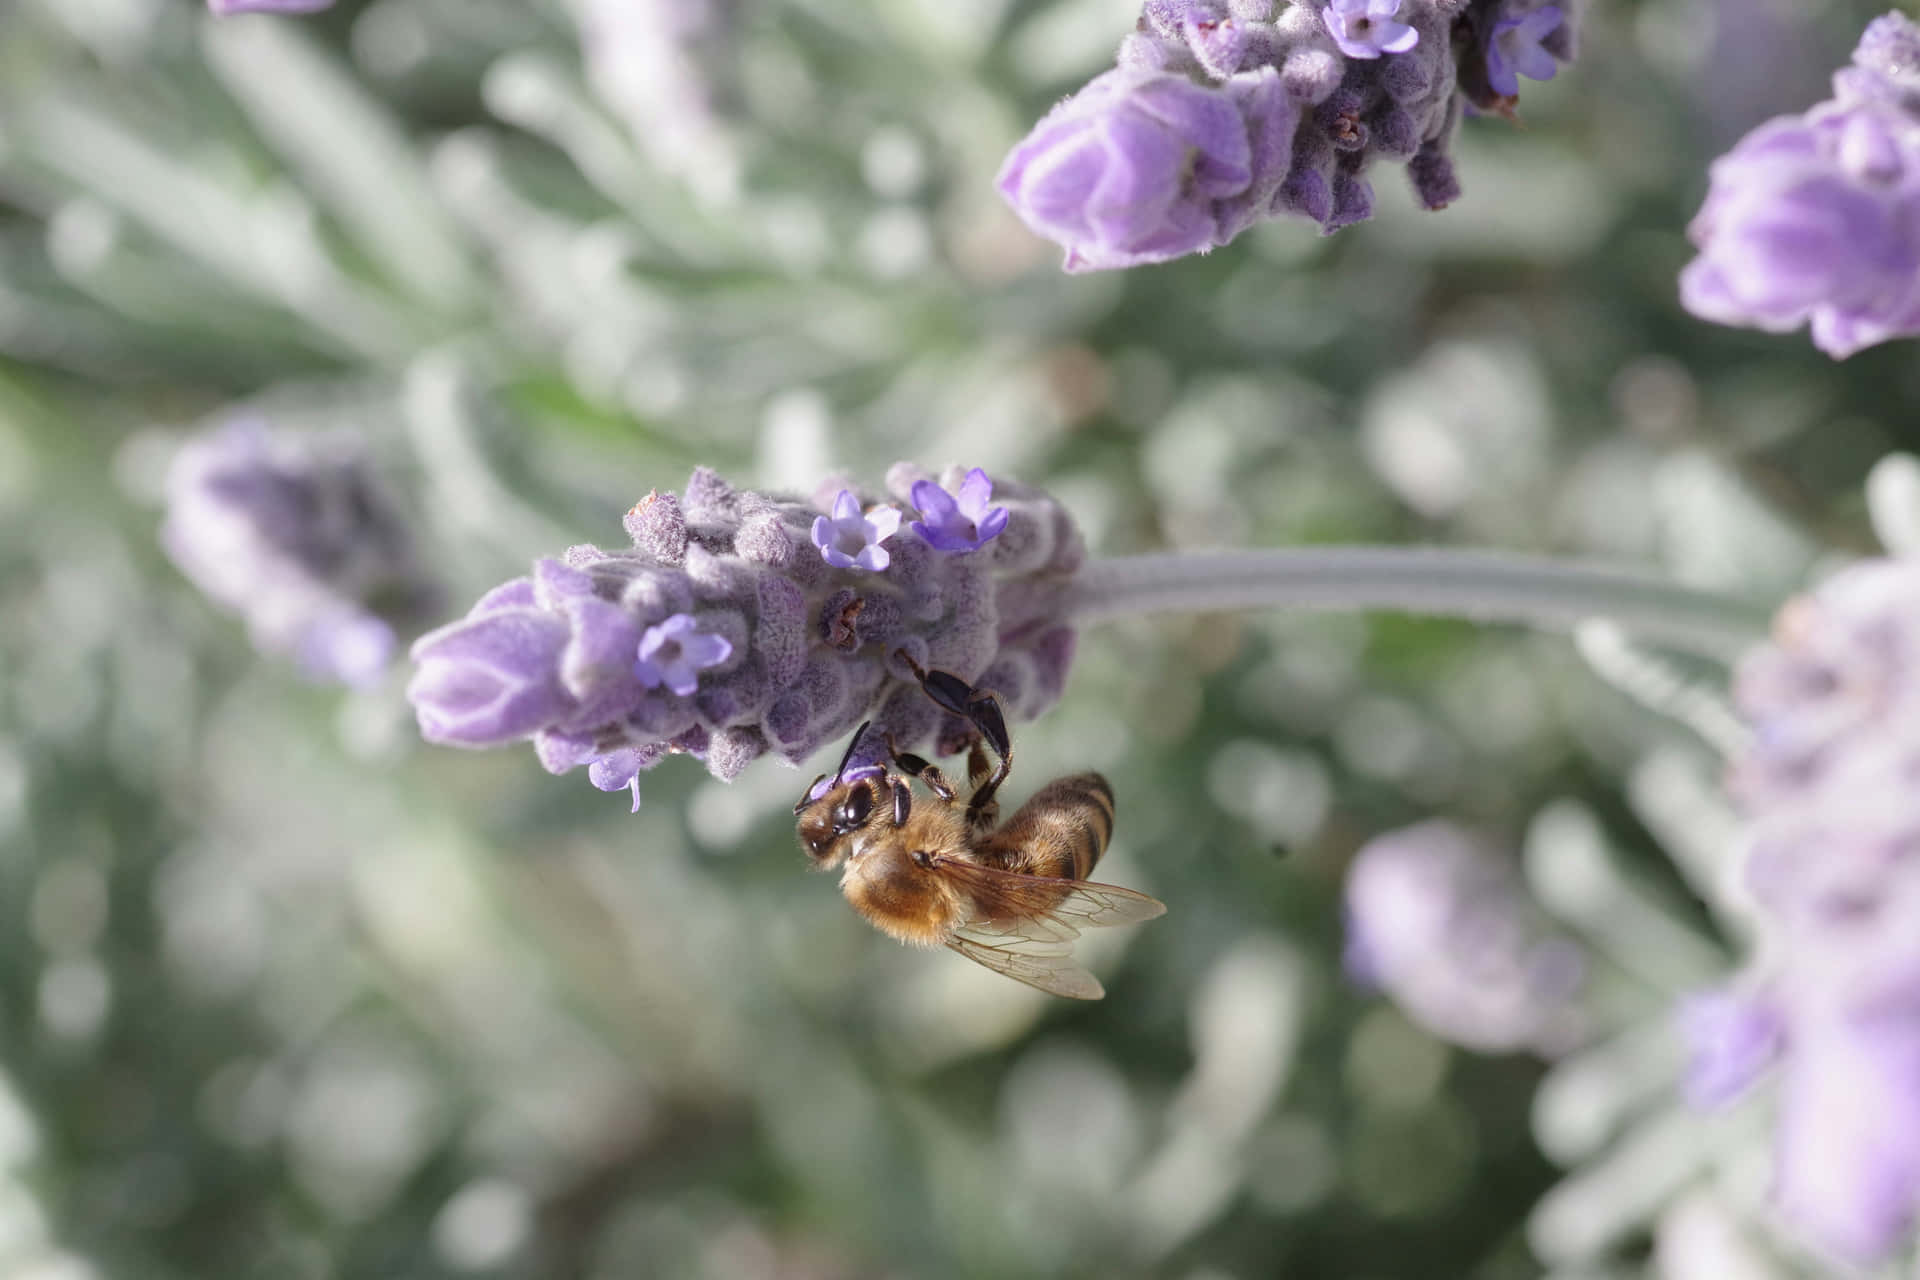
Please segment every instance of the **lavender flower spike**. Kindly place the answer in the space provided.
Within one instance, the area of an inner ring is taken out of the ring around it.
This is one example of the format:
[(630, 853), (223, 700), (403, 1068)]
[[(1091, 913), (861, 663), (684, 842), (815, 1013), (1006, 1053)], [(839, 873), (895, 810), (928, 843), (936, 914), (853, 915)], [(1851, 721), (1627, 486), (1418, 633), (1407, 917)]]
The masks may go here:
[(1518, 74), (1543, 79), (1574, 55), (1573, 0), (1533, 8), (1534, 0), (1314, 0), (1282, 5), (1264, 0), (1144, 0), (1136, 30), (1122, 41), (1115, 69), (1099, 76), (1048, 114), (1009, 155), (998, 182), (1004, 196), (1030, 229), (1065, 246), (1069, 272), (1157, 263), (1224, 245), (1252, 224), (1287, 216), (1309, 217), (1327, 234), (1368, 218), (1375, 204), (1368, 171), (1382, 161), (1404, 166), (1422, 207), (1442, 209), (1462, 194), (1449, 151), (1467, 106), (1511, 117)]
[[(893, 538), (901, 513), (860, 492), (835, 486), (821, 503), (736, 490), (705, 468), (696, 470), (682, 493), (652, 492), (626, 515), (631, 545), (615, 549), (577, 546), (485, 596), (468, 616), (421, 639), (412, 649), (418, 669), (409, 688), (424, 737), (471, 748), (531, 738), (543, 766), (557, 774), (584, 765), (595, 787), (638, 791), (638, 775), (674, 753), (693, 756), (726, 781), (763, 753), (798, 763), (866, 718), (875, 721), (875, 750), (889, 732), (904, 751), (960, 743), (970, 729), (927, 699), (900, 654), (998, 692), (1009, 715), (1030, 719), (1060, 697), (1074, 649), (1074, 629), (1060, 617), (1061, 589), (1085, 556), (1069, 514), (1044, 493), (982, 476), (1005, 512), (1000, 533), (973, 555), (940, 550), (919, 538)], [(889, 476), (889, 489), (901, 501), (928, 473), (902, 463)]]
[(209, 598), (246, 618), (255, 648), (293, 661), (314, 679), (352, 684), (370, 684), (384, 673), (396, 644), (396, 624), (405, 623), (424, 606), (432, 591), (413, 557), (408, 534), (396, 507), (376, 481), (360, 439), (350, 434), (273, 432), (256, 419), (242, 419), (188, 441), (175, 457), (167, 482), (167, 512), (159, 540), (175, 563)]
[(1681, 274), (1681, 301), (1694, 314), (1715, 322), (1781, 333), (1810, 323), (1814, 345), (1838, 359), (1891, 338), (1920, 334), (1920, 96), (1909, 83), (1913, 59), (1920, 56), (1920, 27), (1897, 13), (1873, 22), (1854, 55), (1854, 65), (1835, 76), (1836, 96), (1799, 116), (1778, 117), (1750, 133), (1712, 167), (1708, 197), (1688, 231), (1701, 253)]
[(842, 489), (834, 502), (831, 516), (816, 517), (812, 527), (812, 539), (826, 563), (841, 569), (856, 568), (869, 571), (886, 570), (891, 554), (880, 544), (897, 531), (902, 514), (896, 507), (882, 506), (865, 513), (852, 491)]
[(732, 655), (732, 643), (723, 636), (698, 632), (696, 620), (690, 615), (679, 612), (660, 624), (647, 629), (639, 644), (634, 674), (642, 685), (651, 689), (664, 685), (678, 696), (692, 695), (698, 686), (698, 672), (725, 662)]
[(1881, 1262), (1910, 1243), (1920, 1199), (1920, 814), (1912, 801), (1920, 751), (1920, 561), (1893, 559), (1855, 564), (1781, 610), (1772, 641), (1745, 658), (1736, 674), (1736, 699), (1752, 727), (1748, 748), (1733, 768), (1733, 790), (1747, 820), (1745, 876), (1759, 910), (1759, 959), (1738, 985), (1756, 996), (1689, 1012), (1703, 1056), (1696, 1059), (1695, 1093), (1723, 1094), (1771, 1062), (1778, 1078), (1774, 1197), (1784, 1216), (1809, 1243), (1854, 1265)]
[(988, 507), (993, 483), (983, 470), (975, 468), (967, 473), (954, 495), (931, 480), (915, 481), (910, 492), (911, 501), (923, 518), (910, 524), (912, 531), (937, 550), (953, 552), (976, 551), (999, 535), (1006, 526), (1009, 517), (1006, 507)]
[(1411, 26), (1394, 20), (1400, 11), (1402, 0), (1334, 0), (1319, 12), (1339, 50), (1350, 58), (1377, 59), (1384, 53), (1403, 53), (1413, 48), (1419, 41), (1419, 32)]

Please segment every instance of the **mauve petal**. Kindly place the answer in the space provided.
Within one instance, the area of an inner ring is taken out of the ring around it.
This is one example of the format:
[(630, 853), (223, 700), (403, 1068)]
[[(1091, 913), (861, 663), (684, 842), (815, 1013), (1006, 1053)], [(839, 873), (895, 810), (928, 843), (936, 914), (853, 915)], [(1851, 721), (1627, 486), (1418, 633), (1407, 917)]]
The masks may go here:
[(918, 511), (925, 517), (929, 517), (936, 523), (943, 523), (951, 519), (959, 512), (953, 497), (937, 484), (923, 480), (915, 482), (910, 491), (910, 500)]
[(1515, 66), (1519, 73), (1534, 81), (1547, 81), (1553, 79), (1557, 73), (1559, 64), (1551, 55), (1534, 43), (1516, 51)]
[(1009, 510), (1003, 506), (992, 510), (978, 523), (976, 544), (982, 544), (998, 536), (1005, 528), (1009, 519)]
[(992, 493), (992, 480), (981, 468), (972, 468), (959, 485), (956, 504), (960, 511), (976, 521), (983, 516)]
[(1410, 50), (1418, 43), (1419, 35), (1417, 30), (1406, 24), (1383, 20), (1376, 23), (1375, 36), (1381, 50), (1387, 53), (1401, 53)]
[(842, 489), (836, 497), (832, 509), (832, 514), (835, 524), (856, 520), (861, 516), (860, 502), (850, 489)]
[(884, 506), (876, 509), (866, 517), (866, 533), (870, 542), (878, 542), (894, 535), (898, 530), (903, 515), (896, 507)]
[(667, 664), (663, 669), (664, 682), (671, 692), (680, 696), (689, 696), (696, 692), (698, 687), (698, 674), (684, 659)]
[(875, 543), (863, 549), (849, 564), (854, 567), (873, 572), (884, 571), (890, 562), (890, 553)]

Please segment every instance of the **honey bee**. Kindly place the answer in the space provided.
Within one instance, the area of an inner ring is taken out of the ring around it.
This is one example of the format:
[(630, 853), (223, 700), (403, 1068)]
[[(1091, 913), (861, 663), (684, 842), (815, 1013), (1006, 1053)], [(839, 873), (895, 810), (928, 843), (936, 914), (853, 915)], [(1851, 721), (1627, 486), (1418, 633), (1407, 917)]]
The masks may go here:
[[(922, 946), (944, 945), (994, 971), (1061, 997), (1098, 1000), (1105, 992), (1098, 980), (1072, 960), (1072, 942), (1084, 928), (1138, 923), (1164, 914), (1164, 904), (1139, 892), (1086, 880), (1111, 839), (1115, 811), (1112, 789), (1103, 777), (1089, 771), (1048, 782), (1002, 826), (996, 792), (1011, 770), (1011, 745), (998, 701), (948, 672), (923, 670), (903, 654), (930, 699), (969, 722), (978, 733), (968, 752), (968, 794), (963, 800), (935, 765), (886, 741), (886, 761), (849, 768), (872, 722), (859, 726), (836, 773), (818, 777), (795, 807), (804, 852), (823, 870), (845, 865), (840, 887), (849, 902), (876, 927), (901, 942)], [(915, 780), (933, 796), (916, 803)], [(983, 742), (1000, 757), (990, 768)]]

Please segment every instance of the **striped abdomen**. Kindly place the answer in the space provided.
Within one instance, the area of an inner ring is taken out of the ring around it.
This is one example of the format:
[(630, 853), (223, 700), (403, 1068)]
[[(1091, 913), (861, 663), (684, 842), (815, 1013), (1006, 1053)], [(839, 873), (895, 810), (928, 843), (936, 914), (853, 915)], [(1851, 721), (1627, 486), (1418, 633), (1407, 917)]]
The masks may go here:
[(994, 832), (979, 843), (978, 853), (985, 862), (1028, 875), (1086, 880), (1104, 852), (1112, 836), (1115, 810), (1113, 791), (1102, 775), (1087, 773), (1060, 778), (1046, 785)]

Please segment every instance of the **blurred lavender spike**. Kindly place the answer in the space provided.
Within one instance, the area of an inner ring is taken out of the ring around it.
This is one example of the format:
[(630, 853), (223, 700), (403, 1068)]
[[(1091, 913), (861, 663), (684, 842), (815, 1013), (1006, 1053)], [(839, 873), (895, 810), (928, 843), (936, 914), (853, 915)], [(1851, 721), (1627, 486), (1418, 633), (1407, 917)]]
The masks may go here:
[(1701, 253), (1680, 275), (1681, 301), (1695, 315), (1720, 323), (1784, 333), (1810, 323), (1813, 344), (1836, 359), (1891, 339), (1920, 334), (1920, 238), (1913, 231), (1920, 214), (1920, 97), (1912, 69), (1920, 60), (1920, 25), (1896, 12), (1870, 23), (1848, 67), (1835, 75), (1835, 96), (1798, 116), (1781, 116), (1752, 131), (1712, 167), (1709, 195), (1688, 231)]
[(573, 0), (590, 85), (659, 169), (684, 181), (705, 203), (728, 204), (736, 198), (741, 175), (738, 149), (725, 117), (730, 90), (728, 78), (736, 17), (733, 0)]
[(1225, 245), (1249, 225), (1286, 215), (1309, 217), (1328, 233), (1371, 216), (1374, 201), (1366, 173), (1376, 159), (1405, 164), (1423, 206), (1437, 210), (1460, 194), (1448, 151), (1465, 103), (1511, 115), (1521, 75), (1544, 80), (1573, 55), (1576, 8), (1516, 0), (1335, 0), (1322, 6), (1182, 0), (1145, 0), (1137, 31), (1124, 40), (1115, 67), (1054, 108), (1010, 154), (999, 176), (1000, 192), (1032, 230), (1063, 245), (1069, 272), (1156, 263)]
[(1482, 1052), (1504, 1052), (1525, 1048), (1553, 1057), (1575, 1044), (1582, 1031), (1574, 999), (1584, 980), (1585, 958), (1575, 943), (1555, 935), (1527, 897), (1515, 869), (1464, 829), (1445, 821), (1430, 821), (1376, 837), (1360, 850), (1349, 869), (1346, 888), (1347, 964), (1351, 976), (1384, 989), (1413, 1020), (1445, 1039)]
[(160, 542), (176, 564), (212, 600), (246, 617), (255, 646), (265, 653), (290, 658), (317, 680), (370, 684), (382, 677), (396, 644), (395, 624), (417, 615), (432, 591), (413, 557), (406, 525), (376, 480), (359, 439), (349, 434), (306, 435), (272, 431), (256, 419), (240, 419), (186, 442), (176, 457), (167, 481), (167, 511)]

